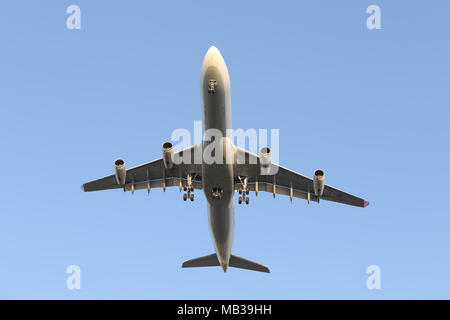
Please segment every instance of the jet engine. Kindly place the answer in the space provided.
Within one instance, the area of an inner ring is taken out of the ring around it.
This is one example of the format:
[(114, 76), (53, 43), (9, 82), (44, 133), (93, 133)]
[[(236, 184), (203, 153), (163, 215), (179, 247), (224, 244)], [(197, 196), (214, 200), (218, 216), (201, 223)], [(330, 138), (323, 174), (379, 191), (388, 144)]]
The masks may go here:
[(173, 144), (170, 142), (164, 142), (162, 146), (163, 159), (164, 165), (166, 169), (171, 169), (173, 166)]
[(319, 169), (314, 172), (313, 183), (314, 191), (316, 196), (318, 197), (322, 196), (324, 189), (324, 185), (325, 175), (324, 171)]
[(269, 147), (262, 147), (260, 150), (260, 164), (262, 168), (267, 168), (270, 166), (271, 160), (271, 151)]
[(123, 159), (118, 159), (114, 161), (115, 173), (116, 180), (119, 185), (124, 185), (126, 180), (126, 172), (125, 163)]

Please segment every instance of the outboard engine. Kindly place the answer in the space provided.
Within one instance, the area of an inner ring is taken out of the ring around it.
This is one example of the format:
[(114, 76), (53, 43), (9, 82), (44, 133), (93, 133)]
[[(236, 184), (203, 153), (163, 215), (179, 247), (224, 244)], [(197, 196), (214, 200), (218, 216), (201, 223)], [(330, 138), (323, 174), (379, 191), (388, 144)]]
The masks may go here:
[(323, 195), (324, 187), (325, 174), (324, 171), (319, 169), (314, 172), (313, 183), (314, 191), (316, 196), (319, 197)]
[(117, 183), (122, 186), (123, 185), (125, 184), (126, 180), (126, 172), (125, 163), (123, 159), (116, 159), (114, 163), (115, 171), (115, 175)]

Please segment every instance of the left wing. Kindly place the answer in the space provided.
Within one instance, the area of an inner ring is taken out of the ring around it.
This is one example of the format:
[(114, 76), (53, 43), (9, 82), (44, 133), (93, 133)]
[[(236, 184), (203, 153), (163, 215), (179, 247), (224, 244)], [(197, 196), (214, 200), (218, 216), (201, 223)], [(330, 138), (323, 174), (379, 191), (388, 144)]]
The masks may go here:
[[(179, 186), (180, 190), (186, 185), (188, 175), (192, 176), (192, 186), (196, 189), (202, 189), (201, 174), (201, 165), (196, 164), (175, 164), (169, 169), (165, 168), (163, 158), (161, 158), (142, 165), (126, 170), (126, 179), (124, 185), (119, 185), (114, 174), (83, 184), (82, 188), (85, 192), (122, 188), (126, 191), (132, 191), (140, 189), (148, 189), (148, 191), (152, 188), (164, 188), (174, 186)], [(174, 156), (182, 157), (183, 153), (190, 152), (191, 154), (192, 163), (197, 148), (201, 148), (201, 144), (187, 148), (181, 151), (174, 153)]]
[[(293, 197), (305, 199), (309, 201), (314, 201), (318, 203), (319, 199), (314, 193), (313, 179), (300, 174), (273, 163), (270, 164), (269, 172), (273, 172), (276, 174), (261, 174), (260, 169), (260, 160), (259, 156), (239, 147), (236, 147), (236, 155), (238, 159), (240, 158), (242, 164), (237, 163), (234, 165), (235, 179), (235, 191), (242, 187), (242, 177), (247, 177), (248, 190), (257, 192), (260, 191), (270, 192), (274, 195), (279, 194), (291, 196), (291, 201)], [(365, 207), (370, 203), (363, 199), (325, 184), (323, 193), (320, 200), (325, 200), (332, 201), (354, 206)]]

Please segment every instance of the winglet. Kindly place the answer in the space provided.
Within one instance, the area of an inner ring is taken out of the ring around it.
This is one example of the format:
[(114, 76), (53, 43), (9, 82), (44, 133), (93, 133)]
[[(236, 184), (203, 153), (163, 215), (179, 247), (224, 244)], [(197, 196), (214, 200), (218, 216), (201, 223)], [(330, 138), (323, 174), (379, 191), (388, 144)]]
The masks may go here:
[(369, 201), (364, 201), (364, 207), (366, 207), (371, 203)]

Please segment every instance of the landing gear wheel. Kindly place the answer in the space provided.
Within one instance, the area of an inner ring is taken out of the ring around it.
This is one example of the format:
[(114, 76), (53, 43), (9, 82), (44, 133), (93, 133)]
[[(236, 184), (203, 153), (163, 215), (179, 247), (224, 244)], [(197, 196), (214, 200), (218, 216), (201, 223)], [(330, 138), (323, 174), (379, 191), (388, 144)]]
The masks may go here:
[(246, 190), (246, 195), (249, 195), (249, 190)]
[(183, 200), (186, 201), (187, 199), (187, 194), (184, 194), (183, 196)]
[(242, 204), (242, 199), (243, 201), (242, 197), (239, 197), (238, 199), (238, 203), (241, 204)]
[(242, 194), (242, 190), (240, 188), (239, 190), (239, 194)]
[(194, 201), (194, 194), (191, 194), (190, 196), (190, 200), (193, 201)]
[(185, 185), (183, 189), (186, 193), (187, 190), (187, 187)]
[(249, 203), (249, 199), (248, 196), (245, 200), (246, 205), (250, 204)]

